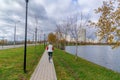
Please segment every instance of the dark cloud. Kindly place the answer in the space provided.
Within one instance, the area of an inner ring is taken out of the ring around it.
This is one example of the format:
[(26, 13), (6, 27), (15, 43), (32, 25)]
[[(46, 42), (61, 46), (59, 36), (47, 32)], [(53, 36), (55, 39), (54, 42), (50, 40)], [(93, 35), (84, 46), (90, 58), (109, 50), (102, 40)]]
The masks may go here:
[(42, 20), (46, 20), (47, 18), (47, 14), (45, 9), (42, 5), (30, 4), (29, 5), (29, 16), (35, 17), (35, 16), (40, 19)]

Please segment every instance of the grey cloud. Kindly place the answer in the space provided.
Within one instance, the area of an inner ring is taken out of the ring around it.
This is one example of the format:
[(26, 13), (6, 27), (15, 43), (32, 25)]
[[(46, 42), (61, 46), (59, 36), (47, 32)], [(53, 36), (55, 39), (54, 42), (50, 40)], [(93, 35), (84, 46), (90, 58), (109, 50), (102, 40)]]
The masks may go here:
[[(37, 26), (39, 27), (37, 28), (44, 31), (42, 32), (50, 33), (48, 32), (54, 31), (56, 27), (55, 26), (57, 22), (58, 21), (59, 21), (63, 18), (69, 17), (69, 15), (79, 12), (82, 12), (83, 9), (88, 9), (88, 7), (84, 4), (82, 5), (78, 3), (80, 1), (78, 0), (65, 0), (64, 2), (61, 0), (46, 0), (42, 1), (38, 0), (29, 0), (28, 9), (28, 39), (32, 39), (32, 37), (35, 31), (36, 24), (35, 20), (35, 16), (37, 17), (39, 24)], [(5, 7), (4, 8), (0, 8), (0, 21), (2, 21), (6, 23), (6, 24), (2, 25), (0, 25), (0, 30), (4, 31), (1, 33), (7, 34), (11, 32), (5, 29), (7, 29), (11, 30), (12, 32), (16, 21), (20, 20), (22, 22), (18, 23), (17, 24), (17, 32), (18, 38), (24, 39), (25, 20), (25, 0), (5, 0), (3, 1), (5, 5)], [(90, 35), (88, 35), (88, 37), (92, 37), (92, 38), (96, 36), (92, 36), (93, 34), (92, 30), (88, 30), (90, 31)], [(7, 25), (11, 24), (10, 28), (6, 27), (7, 24), (9, 24)], [(12, 34), (8, 35), (10, 39), (10, 35), (11, 35), (11, 38), (13, 38), (13, 34)], [(18, 7), (14, 7), (13, 2), (15, 5), (16, 3)], [(13, 18), (13, 16), (17, 16), (19, 18)], [(90, 8), (90, 12), (86, 12), (91, 14), (91, 10)], [(41, 3), (36, 3), (39, 2)], [(52, 8), (49, 8), (50, 7)], [(58, 17), (58, 20), (57, 19)]]
[(47, 15), (44, 7), (40, 5), (39, 5), (31, 4), (33, 5), (29, 5), (29, 15), (35, 17), (35, 16), (40, 19), (44, 20), (45, 19), (46, 20), (47, 19)]

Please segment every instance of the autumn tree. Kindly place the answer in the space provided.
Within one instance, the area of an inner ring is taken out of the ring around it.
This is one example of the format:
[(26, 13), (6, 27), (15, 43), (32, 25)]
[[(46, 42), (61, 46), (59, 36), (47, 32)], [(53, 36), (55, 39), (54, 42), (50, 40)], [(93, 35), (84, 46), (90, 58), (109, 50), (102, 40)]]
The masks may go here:
[(55, 43), (56, 41), (56, 35), (52, 33), (49, 33), (48, 36), (48, 42)]
[(97, 34), (100, 38), (100, 41), (103, 40), (108, 43), (116, 42), (117, 44), (118, 45), (119, 45), (120, 39), (120, 2), (116, 0), (112, 1), (103, 1), (103, 5), (100, 7), (96, 9), (95, 8), (95, 13), (98, 14), (100, 14), (100, 16), (97, 22), (94, 22), (90, 21), (90, 25), (92, 25), (96, 27), (98, 29)]

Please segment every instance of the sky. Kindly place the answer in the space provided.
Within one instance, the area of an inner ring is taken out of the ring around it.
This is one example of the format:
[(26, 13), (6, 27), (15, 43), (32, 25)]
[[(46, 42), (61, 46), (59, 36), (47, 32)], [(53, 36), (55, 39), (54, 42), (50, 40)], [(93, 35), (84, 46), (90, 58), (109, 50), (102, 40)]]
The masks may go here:
[[(98, 17), (94, 12), (94, 9), (101, 6), (103, 1), (104, 0), (29, 0), (28, 7), (28, 39), (32, 40), (35, 32), (35, 29), (37, 26), (38, 36), (43, 36), (43, 34), (47, 34), (51, 32), (55, 31), (56, 27), (56, 23), (57, 23), (65, 18), (66, 18), (76, 13), (77, 13), (81, 12), (85, 14), (89, 14), (91, 20), (95, 21), (99, 18)], [(25, 0), (0, 0), (0, 39), (4, 38), (10, 40), (14, 40), (14, 31), (16, 25), (16, 39), (19, 40), (24, 40), (25, 24)], [(87, 37), (90, 38), (95, 38), (95, 33), (94, 35), (95, 29), (91, 28), (87, 28)]]

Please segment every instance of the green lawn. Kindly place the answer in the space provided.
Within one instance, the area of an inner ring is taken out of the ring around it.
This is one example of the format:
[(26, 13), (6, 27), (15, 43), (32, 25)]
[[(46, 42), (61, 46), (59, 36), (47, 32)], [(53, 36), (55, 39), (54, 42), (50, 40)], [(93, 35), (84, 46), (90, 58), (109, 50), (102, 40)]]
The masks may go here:
[(105, 68), (100, 66), (87, 61), (83, 59), (79, 58), (76, 60), (75, 61), (75, 56), (71, 55), (72, 54), (64, 53), (63, 51), (56, 49), (54, 52), (53, 56), (54, 58), (54, 62), (56, 70), (58, 80), (120, 80), (120, 73), (117, 73)]
[(36, 53), (35, 51), (35, 47), (33, 46), (29, 46), (27, 49), (27, 68), (26, 66), (27, 70), (27, 72), (28, 73), (24, 74), (23, 69), (24, 49), (23, 47), (19, 48), (9, 49), (4, 50), (0, 50), (0, 80), (29, 80), (29, 79), (37, 64), (43, 52), (44, 51), (43, 46), (37, 46), (36, 49)]

